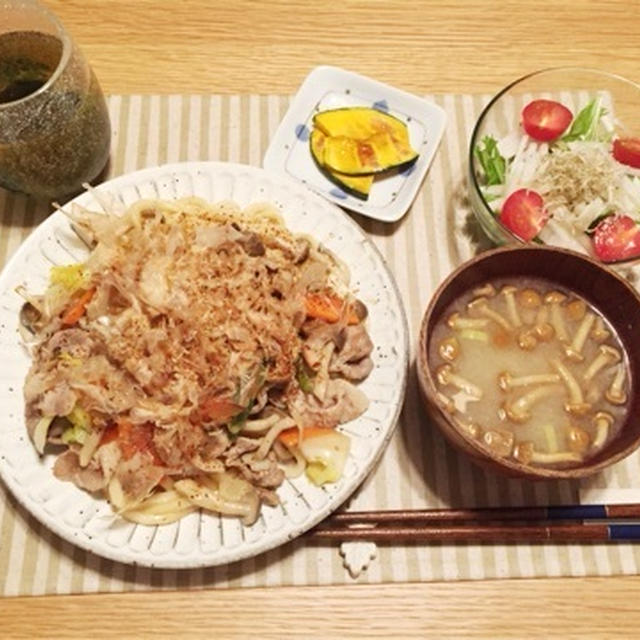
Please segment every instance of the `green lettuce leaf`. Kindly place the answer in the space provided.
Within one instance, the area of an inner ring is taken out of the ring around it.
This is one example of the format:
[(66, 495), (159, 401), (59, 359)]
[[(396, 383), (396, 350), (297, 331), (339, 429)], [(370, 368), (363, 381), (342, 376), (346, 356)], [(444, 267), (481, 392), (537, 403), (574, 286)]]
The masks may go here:
[(569, 142), (578, 140), (587, 141), (600, 139), (598, 127), (601, 118), (606, 112), (605, 108), (600, 106), (600, 99), (598, 98), (590, 101), (577, 115), (574, 119), (568, 131), (559, 139), (563, 142)]

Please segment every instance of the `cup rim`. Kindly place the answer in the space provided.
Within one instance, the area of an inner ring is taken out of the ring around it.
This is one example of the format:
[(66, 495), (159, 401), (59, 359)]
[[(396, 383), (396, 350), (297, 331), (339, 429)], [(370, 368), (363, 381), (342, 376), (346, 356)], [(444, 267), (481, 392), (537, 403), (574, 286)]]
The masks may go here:
[[(470, 187), (479, 197), (481, 205), (485, 213), (495, 218), (492, 210), (483, 193), (476, 174), (474, 163), (474, 151), (481, 126), (492, 107), (501, 97), (514, 87), (524, 81), (537, 76), (552, 72), (566, 73), (571, 72), (589, 73), (607, 77), (634, 87), (640, 92), (640, 84), (623, 76), (596, 68), (577, 66), (556, 66), (537, 70), (519, 77), (508, 84), (495, 94), (483, 108), (474, 125), (470, 138), (469, 148), (467, 156), (468, 173), (471, 182)], [(505, 241), (520, 246), (525, 246), (529, 244), (517, 236), (498, 220), (495, 220)], [(640, 258), (630, 258), (630, 259), (609, 263), (600, 263), (606, 266), (628, 266), (640, 260)]]
[(62, 44), (62, 50), (60, 58), (56, 67), (44, 84), (35, 91), (19, 99), (0, 104), (0, 111), (8, 109), (20, 104), (28, 102), (47, 91), (58, 79), (67, 65), (71, 57), (72, 43), (71, 39), (61, 22), (52, 11), (37, 1), (33, 0), (30, 2), (35, 10), (51, 23), (57, 34)]

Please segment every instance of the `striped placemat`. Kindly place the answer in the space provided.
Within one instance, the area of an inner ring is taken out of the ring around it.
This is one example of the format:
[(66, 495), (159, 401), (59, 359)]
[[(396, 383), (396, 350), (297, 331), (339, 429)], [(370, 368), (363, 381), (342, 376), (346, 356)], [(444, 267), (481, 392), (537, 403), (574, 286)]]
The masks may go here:
[[(382, 547), (368, 569), (354, 580), (343, 567), (337, 548), (298, 540), (255, 558), (222, 567), (184, 571), (150, 569), (119, 564), (96, 557), (51, 534), (20, 507), (0, 485), (0, 595), (121, 591), (194, 587), (236, 587), (371, 582), (448, 580), (516, 577), (635, 574), (640, 566), (640, 548), (629, 544), (607, 545), (476, 545), (472, 544)], [(475, 467), (446, 444), (421, 411), (415, 376), (412, 370), (399, 427), (380, 464), (349, 504), (350, 509), (421, 508), (448, 506), (542, 505), (574, 502), (590, 490), (602, 498), (605, 487), (640, 500), (640, 454), (581, 484), (565, 482), (539, 484), (498, 478)], [(407, 311), (414, 348), (421, 316), (435, 287), (454, 267), (477, 251), (482, 237), (469, 210), (466, 187), (467, 144), (473, 123), (489, 96), (426, 95), (445, 109), (449, 122), (439, 152), (408, 215), (392, 225), (355, 217), (384, 255), (397, 279)], [(110, 96), (109, 106), (113, 129), (112, 176), (167, 162), (210, 159), (260, 165), (271, 136), (288, 106), (289, 96), (128, 96)], [(0, 190), (0, 264), (4, 262), (49, 210), (22, 197)]]

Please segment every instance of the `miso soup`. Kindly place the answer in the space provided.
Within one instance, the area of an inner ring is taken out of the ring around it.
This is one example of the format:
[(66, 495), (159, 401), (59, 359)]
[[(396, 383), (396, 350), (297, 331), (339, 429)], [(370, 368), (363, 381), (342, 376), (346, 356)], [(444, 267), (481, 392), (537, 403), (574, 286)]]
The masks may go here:
[(577, 466), (603, 449), (619, 432), (627, 409), (630, 384), (627, 359), (620, 341), (612, 328), (597, 310), (571, 292), (560, 290), (539, 279), (504, 279), (488, 283), (464, 294), (448, 308), (435, 328), (429, 347), (428, 359), (438, 387), (440, 405), (452, 415), (459, 426), (493, 453), (528, 465), (554, 467)]

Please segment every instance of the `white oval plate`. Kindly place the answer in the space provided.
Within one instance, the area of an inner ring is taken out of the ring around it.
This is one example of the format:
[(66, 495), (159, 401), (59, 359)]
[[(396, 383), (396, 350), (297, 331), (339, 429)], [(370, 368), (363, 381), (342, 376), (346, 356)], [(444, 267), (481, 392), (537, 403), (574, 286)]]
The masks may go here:
[[(293, 181), (253, 167), (226, 163), (203, 162), (166, 165), (118, 177), (98, 187), (99, 193), (112, 195), (126, 206), (142, 198), (173, 199), (195, 195), (212, 202), (230, 198), (243, 207), (253, 202), (270, 202), (278, 208), (291, 231), (309, 233), (342, 258), (351, 267), (352, 287), (369, 308), (368, 330), (375, 346), (373, 371), (361, 387), (372, 403), (366, 413), (342, 428), (351, 438), (352, 447), (343, 477), (337, 483), (318, 488), (302, 477), (283, 483), (278, 492), (282, 504), (276, 507), (263, 506), (257, 523), (247, 528), (236, 519), (205, 513), (193, 513), (178, 522), (162, 526), (139, 526), (114, 516), (108, 503), (56, 478), (50, 472), (55, 455), (37, 456), (24, 425), (22, 387), (30, 362), (17, 334), (18, 316), (22, 302), (14, 287), (24, 283), (31, 292), (45, 289), (51, 265), (83, 260), (87, 252), (71, 230), (67, 218), (57, 211), (39, 226), (18, 250), (0, 276), (0, 348), (4, 362), (0, 374), (0, 403), (4, 417), (0, 433), (0, 475), (18, 500), (33, 516), (61, 537), (105, 558), (152, 567), (187, 568), (218, 565), (253, 556), (293, 539), (319, 522), (348, 498), (369, 473), (391, 437), (400, 411), (405, 391), (409, 349), (406, 319), (398, 290), (380, 254), (358, 226), (339, 209)], [(93, 194), (85, 192), (73, 201), (86, 207), (101, 210)]]

